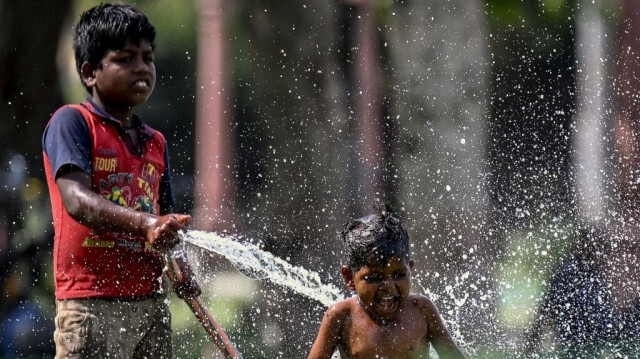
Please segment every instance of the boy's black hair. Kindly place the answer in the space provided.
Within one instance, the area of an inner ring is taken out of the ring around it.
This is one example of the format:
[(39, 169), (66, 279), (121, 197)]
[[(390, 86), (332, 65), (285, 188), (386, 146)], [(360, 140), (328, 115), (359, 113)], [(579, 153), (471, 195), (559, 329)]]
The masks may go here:
[(378, 212), (355, 220), (351, 220), (345, 224), (340, 236), (346, 247), (346, 255), (347, 265), (353, 273), (368, 264), (372, 256), (374, 256), (385, 263), (395, 256), (402, 256), (408, 262), (410, 259), (409, 238), (406, 230), (400, 219), (394, 214), (391, 208), (388, 204), (384, 204), (373, 207)]
[(108, 50), (115, 50), (122, 49), (127, 41), (139, 46), (141, 40), (148, 41), (153, 49), (155, 46), (154, 42), (156, 33), (154, 26), (150, 23), (146, 15), (131, 5), (119, 3), (97, 5), (82, 13), (75, 29), (73, 45), (77, 71), (85, 88), (91, 95), (91, 91), (82, 80), (81, 67), (84, 62), (88, 62), (92, 68), (98, 68), (102, 59)]

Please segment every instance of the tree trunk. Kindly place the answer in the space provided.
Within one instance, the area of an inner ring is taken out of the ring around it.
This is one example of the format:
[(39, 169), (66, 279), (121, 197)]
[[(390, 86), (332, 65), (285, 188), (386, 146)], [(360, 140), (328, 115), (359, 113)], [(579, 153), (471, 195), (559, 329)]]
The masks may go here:
[(227, 76), (229, 63), (228, 59), (227, 28), (224, 12), (227, 8), (225, 0), (199, 1), (198, 64), (195, 159), (196, 163), (195, 214), (196, 227), (201, 230), (211, 230), (219, 232), (231, 230), (233, 226), (236, 190), (234, 158), (235, 152), (235, 144), (233, 120), (230, 104), (232, 93)]
[(622, 19), (619, 34), (620, 39), (615, 80), (615, 97), (617, 104), (614, 114), (614, 133), (616, 142), (617, 198), (617, 216), (613, 218), (611, 224), (617, 227), (619, 237), (612, 255), (608, 272), (613, 288), (612, 295), (615, 308), (625, 322), (621, 329), (623, 335), (634, 335), (633, 329), (638, 319), (627, 314), (634, 311), (639, 300), (638, 287), (640, 283), (640, 205), (640, 120), (640, 109), (638, 98), (640, 91), (640, 27), (640, 3), (633, 0), (624, 0), (622, 6)]
[(605, 20), (601, 14), (601, 6), (587, 0), (583, 0), (580, 5), (576, 23), (577, 93), (575, 124), (575, 131), (572, 142), (574, 169), (579, 216), (584, 222), (603, 223), (613, 206), (611, 202), (613, 185), (611, 180), (612, 164), (606, 159), (611, 157), (612, 148), (606, 140), (609, 122), (610, 104), (606, 100), (610, 91), (608, 79), (612, 69), (607, 67), (608, 61), (603, 61), (612, 50), (604, 40), (610, 38)]
[(617, 145), (619, 173), (620, 209), (625, 220), (637, 221), (640, 217), (640, 121), (640, 106), (638, 106), (638, 95), (640, 88), (640, 41), (640, 3), (632, 0), (624, 0), (623, 5), (623, 20), (620, 36), (619, 64), (616, 80), (616, 91), (617, 107), (615, 129)]
[(351, 101), (350, 108), (353, 115), (351, 134), (355, 140), (351, 156), (352, 170), (351, 174), (353, 199), (359, 215), (369, 214), (378, 202), (389, 202), (393, 200), (386, 192), (386, 169), (388, 142), (385, 133), (385, 115), (386, 105), (383, 91), (382, 72), (384, 66), (380, 44), (384, 41), (379, 31), (379, 13), (374, 1), (364, 0), (351, 0), (343, 2), (350, 5), (348, 12), (351, 26), (347, 27), (344, 35), (349, 37), (352, 45), (347, 53), (351, 53), (352, 63), (347, 63), (353, 75), (348, 81), (348, 97)]

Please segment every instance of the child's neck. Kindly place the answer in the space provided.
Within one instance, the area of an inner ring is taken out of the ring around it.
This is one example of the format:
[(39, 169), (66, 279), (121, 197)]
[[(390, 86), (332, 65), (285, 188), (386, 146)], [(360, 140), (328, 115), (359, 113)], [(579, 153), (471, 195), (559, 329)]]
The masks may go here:
[(134, 108), (129, 106), (125, 107), (115, 106), (104, 102), (98, 97), (94, 96), (93, 100), (98, 106), (102, 107), (105, 111), (116, 119), (120, 121), (122, 127), (132, 127), (133, 125), (132, 117)]

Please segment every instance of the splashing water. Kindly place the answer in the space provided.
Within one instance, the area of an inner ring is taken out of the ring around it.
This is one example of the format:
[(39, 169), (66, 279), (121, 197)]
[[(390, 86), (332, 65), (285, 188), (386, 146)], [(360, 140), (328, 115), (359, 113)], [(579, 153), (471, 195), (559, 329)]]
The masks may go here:
[(208, 251), (217, 253), (225, 257), (243, 274), (251, 278), (269, 280), (274, 283), (291, 289), (310, 298), (317, 300), (327, 307), (345, 298), (335, 286), (322, 283), (318, 273), (310, 271), (301, 267), (292, 265), (286, 261), (258, 248), (256, 245), (234, 241), (232, 237), (221, 236), (215, 233), (193, 230), (181, 234), (181, 239), (185, 242), (199, 247)]

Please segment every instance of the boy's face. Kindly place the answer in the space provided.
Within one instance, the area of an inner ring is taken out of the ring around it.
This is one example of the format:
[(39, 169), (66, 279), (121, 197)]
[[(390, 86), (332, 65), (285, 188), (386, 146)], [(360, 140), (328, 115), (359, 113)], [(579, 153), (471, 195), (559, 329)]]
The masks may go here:
[(361, 305), (374, 319), (381, 320), (389, 320), (394, 318), (402, 306), (410, 291), (410, 283), (411, 269), (413, 266), (413, 261), (407, 262), (403, 256), (395, 256), (386, 262), (376, 259), (372, 256), (369, 260), (368, 265), (362, 267), (354, 273), (347, 267), (342, 267), (342, 273), (348, 288), (356, 291)]
[(96, 102), (108, 109), (125, 110), (144, 103), (150, 95), (154, 87), (156, 79), (156, 74), (154, 62), (154, 52), (149, 42), (141, 40), (139, 46), (127, 41), (121, 50), (108, 50), (97, 68), (93, 69), (85, 63), (82, 70), (83, 78), (88, 86), (92, 88), (93, 98)]

